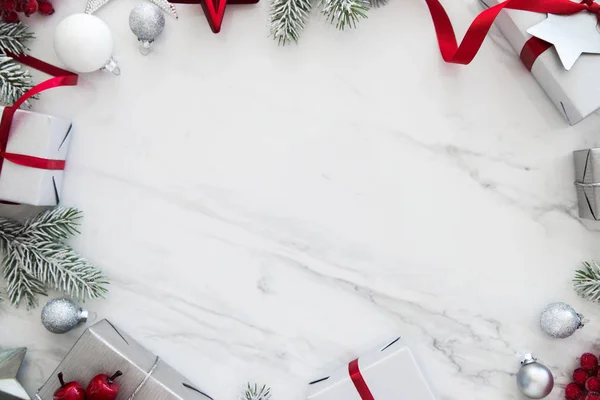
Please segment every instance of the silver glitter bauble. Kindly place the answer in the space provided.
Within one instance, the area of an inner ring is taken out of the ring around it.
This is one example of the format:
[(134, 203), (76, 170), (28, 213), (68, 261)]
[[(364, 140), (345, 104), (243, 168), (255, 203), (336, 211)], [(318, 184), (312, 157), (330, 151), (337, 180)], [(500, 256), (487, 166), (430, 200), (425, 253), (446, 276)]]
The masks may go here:
[(46, 329), (53, 333), (59, 334), (68, 332), (74, 328), (79, 324), (86, 321), (88, 317), (88, 312), (79, 307), (69, 299), (62, 298), (49, 301), (42, 309), (41, 317), (42, 323)]
[(536, 359), (530, 354), (526, 354), (521, 363), (521, 367), (516, 376), (518, 387), (522, 394), (531, 399), (540, 399), (544, 398), (550, 394), (554, 385), (554, 379), (550, 370), (542, 364), (538, 363)]
[(548, 305), (541, 314), (540, 319), (540, 325), (542, 330), (551, 337), (560, 339), (569, 337), (578, 329), (584, 326), (583, 320), (583, 316), (577, 313), (572, 307), (565, 303), (557, 302)]
[(165, 18), (159, 7), (151, 3), (140, 3), (132, 9), (129, 18), (129, 25), (131, 30), (137, 37), (140, 42), (140, 50), (143, 54), (147, 54), (156, 37), (158, 37), (163, 30), (165, 25)]

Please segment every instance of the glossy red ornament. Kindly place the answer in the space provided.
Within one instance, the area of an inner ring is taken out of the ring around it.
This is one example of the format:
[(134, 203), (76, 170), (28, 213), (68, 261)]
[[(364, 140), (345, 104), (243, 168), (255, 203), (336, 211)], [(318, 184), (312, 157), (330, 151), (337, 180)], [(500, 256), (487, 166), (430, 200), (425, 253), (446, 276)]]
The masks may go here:
[(207, 19), (213, 33), (219, 33), (227, 4), (253, 4), (258, 3), (259, 0), (169, 0), (170, 3), (187, 4), (196, 4), (200, 3), (204, 11), (205, 16)]
[(119, 389), (119, 384), (115, 382), (116, 378), (122, 375), (122, 371), (118, 371), (110, 377), (105, 374), (99, 374), (92, 379), (88, 385), (86, 392), (87, 400), (115, 400), (118, 395)]
[(66, 383), (64, 381), (63, 374), (62, 372), (58, 374), (58, 378), (62, 386), (54, 393), (53, 400), (85, 400), (85, 392), (82, 386), (77, 382), (73, 381)]

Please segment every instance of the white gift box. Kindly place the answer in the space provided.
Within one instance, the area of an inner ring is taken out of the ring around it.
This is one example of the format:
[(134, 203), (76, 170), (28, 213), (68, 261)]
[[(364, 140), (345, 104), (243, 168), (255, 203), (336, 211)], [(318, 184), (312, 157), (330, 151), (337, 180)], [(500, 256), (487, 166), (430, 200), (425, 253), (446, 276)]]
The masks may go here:
[[(365, 400), (369, 399), (380, 400), (432, 400), (436, 399), (410, 349), (398, 338), (391, 343), (378, 350), (366, 355), (335, 371), (330, 375), (310, 383), (308, 400)], [(365, 393), (365, 385), (372, 397)], [(356, 370), (360, 371), (358, 378)]]
[[(71, 122), (67, 120), (35, 112), (19, 110), (15, 114), (11, 127), (7, 145), (6, 152), (16, 154), (54, 160), (66, 160), (70, 140)], [(48, 206), (57, 205), (60, 199), (63, 177), (63, 170), (46, 170), (18, 165), (4, 159), (0, 175), (0, 200), (19, 203), (42, 206)], [(5, 109), (0, 106), (0, 113)]]
[[(531, 72), (560, 112), (571, 125), (575, 124), (593, 112), (600, 108), (600, 83), (591, 78), (600, 70), (600, 55), (590, 54), (582, 54), (571, 69), (567, 71), (561, 62), (555, 49), (551, 47), (535, 59)], [(525, 44), (532, 36), (525, 31), (546, 19), (547, 14), (524, 11), (503, 9), (497, 17), (495, 23), (517, 53), (520, 54)], [(504, 0), (479, 0), (488, 8), (502, 2)]]

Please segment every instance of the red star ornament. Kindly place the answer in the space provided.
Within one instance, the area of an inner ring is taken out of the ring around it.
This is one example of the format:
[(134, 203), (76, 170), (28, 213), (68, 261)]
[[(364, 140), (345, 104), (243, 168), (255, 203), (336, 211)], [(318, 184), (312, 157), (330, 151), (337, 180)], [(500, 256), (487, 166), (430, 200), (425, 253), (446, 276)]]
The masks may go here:
[(170, 3), (185, 4), (196, 4), (200, 3), (204, 11), (204, 13), (212, 30), (215, 34), (220, 32), (225, 10), (227, 4), (254, 4), (259, 2), (259, 0), (169, 0)]

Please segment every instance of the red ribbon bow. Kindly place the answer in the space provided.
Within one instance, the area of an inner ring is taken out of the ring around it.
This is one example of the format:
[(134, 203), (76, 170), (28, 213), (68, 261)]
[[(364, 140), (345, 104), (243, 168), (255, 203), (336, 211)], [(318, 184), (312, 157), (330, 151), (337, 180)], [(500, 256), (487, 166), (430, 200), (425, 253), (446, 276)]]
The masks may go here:
[(6, 152), (10, 130), (15, 113), (23, 103), (33, 96), (41, 92), (55, 87), (76, 85), (78, 81), (78, 75), (44, 62), (31, 56), (8, 54), (17, 61), (46, 73), (55, 76), (37, 85), (28, 91), (16, 101), (14, 105), (4, 108), (0, 122), (0, 173), (5, 159), (6, 160), (22, 166), (40, 169), (53, 170), (63, 170), (65, 166), (65, 160), (54, 160), (35, 157), (26, 155), (10, 153)]
[[(468, 64), (473, 60), (498, 14), (504, 9), (509, 9), (543, 13), (549, 13), (561, 15), (569, 15), (584, 11), (592, 12), (600, 17), (600, 5), (590, 0), (585, 0), (580, 3), (575, 3), (569, 0), (507, 0), (483, 11), (473, 21), (467, 31), (460, 45), (458, 45), (450, 19), (439, 0), (425, 0), (430, 11), (435, 29), (440, 51), (444, 60), (449, 63)], [(526, 44), (521, 54), (522, 61), (530, 68), (537, 57), (552, 45), (538, 38), (531, 38)]]

